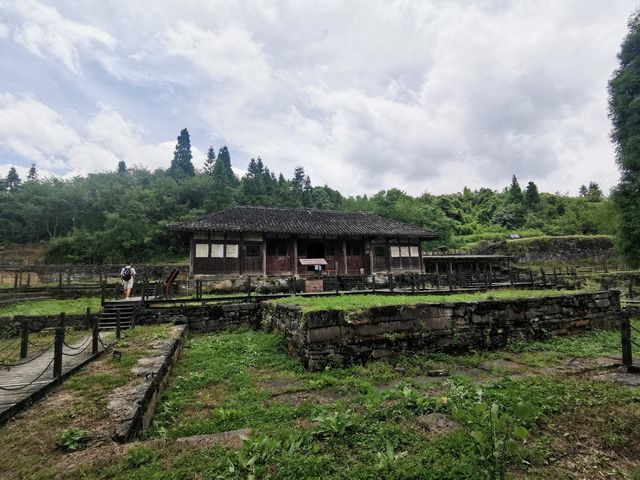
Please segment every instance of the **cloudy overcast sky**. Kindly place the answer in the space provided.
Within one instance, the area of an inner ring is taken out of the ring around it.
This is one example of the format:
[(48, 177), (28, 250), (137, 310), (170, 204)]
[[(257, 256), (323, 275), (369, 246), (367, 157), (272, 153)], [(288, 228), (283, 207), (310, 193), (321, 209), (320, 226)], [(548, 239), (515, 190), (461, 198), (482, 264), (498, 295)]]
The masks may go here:
[(260, 156), (271, 169), (291, 177), (295, 165), (303, 166), (315, 184), (326, 184), (346, 194), (371, 193), (396, 186), (412, 194), (458, 192), (465, 186), (502, 189), (516, 173), (522, 185), (533, 179), (541, 190), (576, 193), (580, 184), (595, 180), (607, 191), (618, 179), (609, 132), (606, 87), (635, 2), (630, 0), (405, 0), (186, 1), (134, 0), (56, 1), (0, 0), (0, 175), (14, 165), (23, 176), (33, 161), (43, 175), (69, 175), (115, 169), (119, 160), (151, 168), (168, 167), (180, 128), (190, 129), (196, 167), (201, 167), (207, 147), (228, 145), (235, 168), (245, 169), (250, 158)]

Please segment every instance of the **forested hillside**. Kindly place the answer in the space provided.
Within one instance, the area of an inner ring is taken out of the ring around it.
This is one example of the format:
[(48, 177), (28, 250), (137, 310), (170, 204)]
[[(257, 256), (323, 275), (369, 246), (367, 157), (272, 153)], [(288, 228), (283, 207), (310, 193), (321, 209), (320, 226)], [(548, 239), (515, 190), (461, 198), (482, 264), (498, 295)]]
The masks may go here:
[(539, 192), (535, 183), (530, 182), (522, 189), (514, 176), (511, 184), (501, 192), (485, 188), (473, 191), (465, 187), (461, 193), (442, 195), (425, 194), (413, 197), (397, 189), (381, 191), (371, 196), (346, 197), (327, 186), (314, 186), (302, 167), (297, 167), (289, 176), (271, 171), (259, 157), (250, 161), (245, 175), (239, 178), (234, 174), (228, 149), (222, 146), (217, 153), (210, 147), (203, 171), (196, 171), (192, 161), (189, 135), (185, 128), (180, 134), (170, 168), (152, 172), (140, 167), (128, 168), (122, 161), (112, 173), (98, 173), (66, 180), (55, 178), (39, 179), (35, 164), (26, 180), (21, 180), (13, 168), (0, 186), (0, 243), (19, 243), (48, 242), (49, 261), (91, 263), (120, 262), (126, 259), (141, 261), (161, 261), (186, 257), (186, 250), (166, 228), (167, 224), (235, 205), (255, 205), (368, 211), (437, 230), (442, 236), (435, 244), (458, 246), (465, 240), (476, 240), (510, 232), (557, 235), (582, 234), (615, 234), (617, 226), (615, 210), (596, 183), (581, 187), (576, 197)]

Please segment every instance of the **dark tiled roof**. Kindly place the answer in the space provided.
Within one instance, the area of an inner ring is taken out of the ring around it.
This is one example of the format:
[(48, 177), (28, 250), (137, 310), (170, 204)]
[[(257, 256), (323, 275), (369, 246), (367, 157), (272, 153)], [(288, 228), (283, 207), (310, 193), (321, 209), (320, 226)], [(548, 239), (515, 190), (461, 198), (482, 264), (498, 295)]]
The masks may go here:
[(251, 232), (351, 236), (399, 236), (419, 238), (436, 238), (438, 233), (423, 229), (416, 226), (365, 212), (351, 212), (290, 208), (274, 208), (247, 206), (238, 206), (203, 216), (197, 219), (169, 225), (169, 228), (175, 231), (200, 231), (205, 230), (235, 232)]

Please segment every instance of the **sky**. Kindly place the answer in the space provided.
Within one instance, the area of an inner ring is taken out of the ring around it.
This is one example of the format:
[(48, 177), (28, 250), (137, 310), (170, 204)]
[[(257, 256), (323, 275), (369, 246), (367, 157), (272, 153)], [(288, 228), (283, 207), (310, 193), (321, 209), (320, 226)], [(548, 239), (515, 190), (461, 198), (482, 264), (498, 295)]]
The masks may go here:
[(233, 165), (240, 174), (259, 155), (270, 169), (292, 178), (295, 166), (303, 166), (315, 186), (326, 184), (346, 195), (367, 194), (395, 187), (412, 194), (459, 192), (463, 187), (504, 189), (516, 174), (522, 186), (533, 180), (542, 191), (576, 194), (580, 185), (595, 181), (607, 192), (618, 180), (607, 112), (607, 83), (617, 65), (616, 56), (627, 30), (627, 19), (638, 5), (631, 0), (332, 0), (252, 1), (230, 0), (62, 0), (58, 1), (0, 0), (0, 176), (15, 166), (23, 179), (34, 162), (41, 177), (85, 175), (90, 172), (115, 170), (119, 161), (152, 169), (169, 167), (178, 133), (185, 127), (190, 131), (196, 169), (202, 167), (207, 148), (228, 145)]

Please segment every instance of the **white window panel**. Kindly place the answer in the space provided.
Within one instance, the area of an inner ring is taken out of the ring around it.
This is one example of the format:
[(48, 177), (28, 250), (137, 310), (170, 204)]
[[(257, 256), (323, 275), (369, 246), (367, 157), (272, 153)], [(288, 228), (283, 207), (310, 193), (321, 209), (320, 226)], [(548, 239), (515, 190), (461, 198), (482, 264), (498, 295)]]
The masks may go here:
[(419, 257), (419, 250), (417, 246), (411, 246), (410, 249), (410, 256), (413, 257)]
[(205, 258), (209, 256), (209, 245), (207, 244), (202, 243), (198, 243), (196, 244), (195, 253), (195, 257), (198, 258)]
[(238, 244), (227, 244), (226, 247), (226, 257), (229, 258), (238, 258)]
[(395, 258), (400, 257), (400, 247), (394, 246), (390, 246), (390, 253), (391, 257)]
[(409, 247), (407, 246), (402, 246), (400, 247), (401, 251), (401, 256), (407, 258), (405, 257), (409, 257)]
[(223, 250), (224, 245), (222, 244), (211, 244), (211, 257), (214, 258), (223, 258), (224, 255)]

